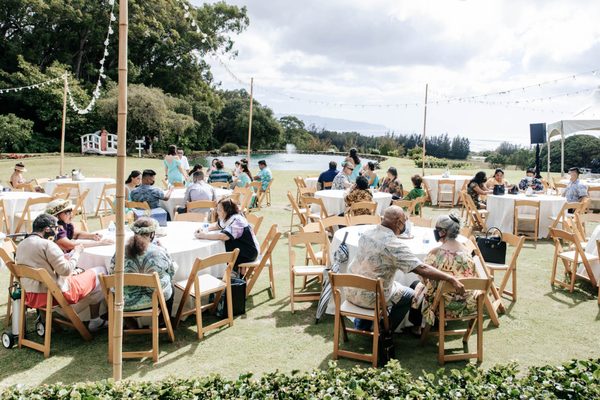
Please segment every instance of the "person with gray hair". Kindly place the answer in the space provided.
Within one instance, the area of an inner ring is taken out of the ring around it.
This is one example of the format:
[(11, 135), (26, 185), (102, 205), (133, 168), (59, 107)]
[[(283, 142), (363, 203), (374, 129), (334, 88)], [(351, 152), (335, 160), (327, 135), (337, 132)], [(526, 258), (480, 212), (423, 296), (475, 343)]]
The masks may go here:
[[(98, 274), (106, 274), (106, 269), (102, 267), (91, 268), (84, 271), (76, 266), (83, 248), (81, 244), (76, 245), (71, 253), (65, 255), (59, 246), (53, 240), (58, 233), (59, 224), (56, 217), (42, 212), (32, 223), (33, 231), (21, 242), (17, 248), (15, 259), (16, 263), (35, 268), (45, 269), (54, 280), (69, 304), (73, 305), (75, 312), (79, 313), (89, 306), (90, 315), (89, 330), (94, 332), (107, 325), (106, 321), (99, 317), (100, 306), (104, 298), (100, 288)], [(21, 283), (26, 292), (25, 303), (28, 307), (35, 308), (47, 307), (47, 288), (40, 282), (27, 278), (22, 278)]]
[[(392, 330), (396, 329), (404, 318), (411, 305), (414, 294), (413, 289), (404, 286), (393, 278), (398, 270), (406, 273), (413, 272), (426, 278), (431, 281), (449, 281), (458, 293), (464, 293), (464, 286), (453, 276), (431, 266), (427, 262), (423, 262), (416, 257), (409, 248), (398, 236), (405, 231), (408, 218), (400, 206), (390, 206), (385, 210), (382, 223), (371, 230), (365, 231), (359, 239), (357, 255), (349, 265), (348, 272), (374, 279), (382, 278), (386, 304), (392, 307), (389, 311), (390, 326)], [(346, 288), (345, 291), (347, 300), (360, 307), (374, 309), (376, 299), (374, 293), (354, 288)], [(371, 329), (371, 321), (356, 319), (355, 326), (359, 329)]]
[[(457, 240), (459, 234), (461, 222), (458, 216), (451, 214), (440, 216), (436, 222), (434, 233), (436, 240), (442, 245), (431, 250), (425, 259), (425, 263), (440, 271), (450, 274), (456, 279), (478, 277), (474, 261), (466, 247)], [(477, 302), (473, 292), (465, 293), (445, 293), (446, 315), (449, 318), (458, 318), (476, 312)], [(438, 287), (438, 281), (429, 280), (425, 286), (425, 293), (420, 307), (424, 324), (434, 325), (437, 310), (432, 307)]]
[[(215, 189), (203, 179), (205, 176), (203, 170), (199, 170), (193, 173), (192, 178), (193, 183), (187, 187), (184, 197), (184, 202), (188, 202), (200, 200), (210, 200), (215, 201), (216, 199)], [(210, 212), (210, 209), (204, 208), (198, 208), (189, 210), (184, 206), (182, 207), (178, 207), (178, 212), (181, 213), (189, 212), (204, 213)]]

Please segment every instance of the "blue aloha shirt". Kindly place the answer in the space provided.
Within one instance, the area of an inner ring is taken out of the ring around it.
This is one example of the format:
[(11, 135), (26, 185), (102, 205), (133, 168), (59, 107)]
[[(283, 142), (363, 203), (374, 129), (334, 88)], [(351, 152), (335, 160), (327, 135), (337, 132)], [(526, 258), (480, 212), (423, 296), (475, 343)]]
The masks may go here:
[[(407, 273), (412, 271), (422, 263), (400, 239), (388, 228), (378, 224), (374, 229), (364, 232), (359, 240), (358, 245), (357, 255), (348, 267), (348, 272), (374, 279), (382, 278), (383, 282), (384, 295), (388, 305), (399, 302), (406, 287), (393, 279), (397, 270)], [(365, 308), (374, 308), (376, 299), (374, 292), (353, 288), (345, 288), (346, 299), (355, 305)]]
[(272, 174), (269, 168), (267, 167), (264, 168), (258, 172), (257, 176), (258, 176), (262, 184), (261, 186), (261, 190), (265, 191), (267, 188), (272, 179)]
[(587, 197), (588, 195), (587, 186), (581, 183), (579, 179), (568, 183), (563, 195), (566, 197), (567, 202), (579, 202), (582, 197)]

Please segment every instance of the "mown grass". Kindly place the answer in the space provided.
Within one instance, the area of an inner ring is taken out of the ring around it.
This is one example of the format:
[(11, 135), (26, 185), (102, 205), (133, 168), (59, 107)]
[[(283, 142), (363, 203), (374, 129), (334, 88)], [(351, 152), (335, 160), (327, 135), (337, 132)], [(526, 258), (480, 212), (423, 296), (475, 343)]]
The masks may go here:
[[(331, 358), (333, 331), (333, 317), (326, 317), (318, 324), (314, 323), (315, 304), (308, 303), (298, 304), (296, 314), (290, 313), (287, 240), (282, 237), (274, 254), (277, 296), (274, 300), (268, 296), (266, 274), (262, 276), (248, 300), (246, 316), (236, 317), (234, 327), (209, 333), (203, 341), (196, 341), (194, 324), (189, 320), (177, 329), (175, 344), (161, 339), (159, 362), (131, 360), (124, 362), (123, 378), (151, 380), (168, 376), (191, 377), (216, 372), (231, 378), (250, 371), (256, 374), (277, 370), (285, 372), (326, 367)], [(506, 300), (507, 313), (500, 318), (501, 324), (498, 328), (485, 321), (483, 368), (515, 360), (524, 366), (559, 363), (572, 358), (598, 357), (600, 345), (600, 313), (594, 290), (587, 284), (578, 284), (574, 293), (552, 288), (549, 283), (553, 246), (549, 241), (541, 241), (535, 249), (528, 243), (520, 256), (518, 277), (519, 297), (515, 304)], [(0, 385), (70, 382), (108, 378), (112, 375), (112, 366), (107, 361), (107, 332), (102, 332), (90, 343), (83, 342), (79, 336), (68, 330), (53, 333), (51, 358), (46, 359), (39, 353), (26, 349), (0, 349)], [(270, 224), (277, 223), (283, 232), (289, 229), (290, 216), (285, 195), (288, 190), (295, 192), (292, 177), (296, 175), (316, 175), (316, 171), (274, 171), (273, 205), (258, 212), (266, 218), (261, 231), (265, 234)], [(424, 346), (418, 345), (418, 340), (407, 334), (396, 335), (396, 354), (402, 366), (417, 374), (438, 369), (436, 340)], [(64, 169), (81, 168), (86, 176), (115, 176), (116, 159), (103, 157), (67, 157)], [(57, 175), (59, 162), (57, 157), (25, 159), (30, 178)], [(381, 165), (384, 169), (391, 165), (398, 167), (402, 182), (409, 186), (409, 176), (420, 172), (409, 159), (389, 159)], [(162, 160), (127, 158), (127, 169), (161, 168)], [(0, 176), (8, 178), (15, 162), (11, 160), (1, 160)], [(142, 337), (127, 340), (126, 345), (150, 346), (149, 340)], [(513, 183), (521, 177), (522, 171), (507, 171), (507, 179)], [(5, 269), (0, 274), (0, 288), (6, 288), (8, 276)], [(430, 217), (448, 211), (429, 208), (424, 212)], [(351, 338), (351, 346), (364, 347), (368, 342)], [(0, 315), (4, 315), (6, 297), (3, 293), (0, 297)], [(355, 362), (341, 359), (338, 364), (343, 367), (354, 366)], [(450, 368), (460, 368), (465, 363), (452, 363)], [(92, 229), (98, 227), (97, 221), (91, 220)], [(460, 340), (449, 343), (460, 348)], [(325, 169), (327, 166), (315, 166), (315, 170)], [(459, 172), (470, 175), (474, 170)], [(427, 170), (431, 174), (441, 172)], [(4, 330), (3, 319), (0, 328)]]

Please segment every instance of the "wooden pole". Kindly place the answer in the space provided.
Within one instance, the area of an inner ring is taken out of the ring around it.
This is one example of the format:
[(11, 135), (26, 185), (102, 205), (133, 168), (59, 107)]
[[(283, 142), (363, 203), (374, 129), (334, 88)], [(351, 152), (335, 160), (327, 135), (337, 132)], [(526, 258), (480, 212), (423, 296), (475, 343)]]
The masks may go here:
[(426, 84), (425, 94), (424, 109), (424, 121), (423, 126), (422, 147), (422, 175), (424, 178), (425, 174), (425, 170), (426, 152), (426, 128), (427, 114), (428, 84)]
[(124, 185), (125, 179), (126, 157), (127, 120), (128, 74), (127, 66), (128, 48), (128, 0), (120, 0), (119, 5), (119, 44), (118, 67), (118, 123), (117, 132), (118, 136), (117, 149), (117, 175), (116, 198), (116, 242), (115, 265), (115, 295), (113, 331), (109, 333), (113, 335), (113, 378), (118, 382), (122, 377), (122, 359), (123, 317), (124, 301), (123, 297), (124, 261), (124, 211), (125, 203), (124, 199), (125, 189)]
[(253, 107), (253, 78), (251, 78), (250, 93), (250, 100), (249, 119), (248, 140), (247, 156), (248, 164), (249, 165), (250, 165), (251, 145), (252, 129)]
[(64, 83), (63, 104), (62, 123), (61, 132), (61, 136), (60, 159), (60, 168), (59, 175), (63, 177), (64, 169), (64, 154), (65, 138), (66, 122), (67, 100), (67, 73), (64, 73)]

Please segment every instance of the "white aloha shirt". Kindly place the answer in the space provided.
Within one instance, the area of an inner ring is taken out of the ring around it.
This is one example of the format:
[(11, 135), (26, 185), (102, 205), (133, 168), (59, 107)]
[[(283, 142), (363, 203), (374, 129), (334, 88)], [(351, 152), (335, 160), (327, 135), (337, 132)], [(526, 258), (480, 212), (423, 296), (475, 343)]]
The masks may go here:
[[(359, 239), (357, 255), (348, 268), (348, 272), (374, 279), (382, 278), (383, 282), (384, 295), (388, 305), (399, 302), (406, 287), (395, 281), (394, 277), (397, 270), (409, 273), (422, 263), (401, 240), (397, 238), (393, 231), (386, 227), (379, 225), (372, 230), (366, 231)], [(375, 294), (361, 289), (345, 288), (346, 299), (357, 306), (368, 308), (374, 308), (375, 302)]]

